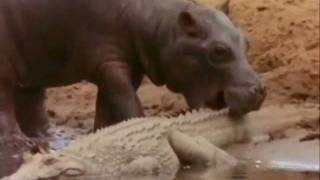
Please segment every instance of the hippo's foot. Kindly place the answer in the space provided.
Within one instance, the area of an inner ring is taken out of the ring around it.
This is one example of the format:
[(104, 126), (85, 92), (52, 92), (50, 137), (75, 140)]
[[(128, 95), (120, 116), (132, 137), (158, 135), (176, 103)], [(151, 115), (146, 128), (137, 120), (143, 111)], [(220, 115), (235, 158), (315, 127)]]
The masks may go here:
[(19, 133), (15, 134), (2, 136), (0, 138), (0, 152), (3, 153), (9, 153), (11, 152), (7, 150), (17, 151), (22, 151), (27, 150), (31, 148), (35, 145), (35, 142), (29, 138), (22, 134), (18, 134)]
[(21, 126), (22, 131), (29, 137), (38, 138), (46, 138), (50, 136), (48, 132), (49, 127), (50, 127), (49, 123), (45, 120), (40, 122), (46, 122), (45, 124), (39, 124), (35, 123), (35, 124)]
[(35, 142), (31, 140), (22, 134), (17, 133), (15, 134), (0, 136), (0, 159), (1, 163), (0, 170), (0, 179), (4, 176), (8, 175), (16, 171), (19, 167), (23, 161), (23, 153), (27, 151), (29, 151), (35, 146)]

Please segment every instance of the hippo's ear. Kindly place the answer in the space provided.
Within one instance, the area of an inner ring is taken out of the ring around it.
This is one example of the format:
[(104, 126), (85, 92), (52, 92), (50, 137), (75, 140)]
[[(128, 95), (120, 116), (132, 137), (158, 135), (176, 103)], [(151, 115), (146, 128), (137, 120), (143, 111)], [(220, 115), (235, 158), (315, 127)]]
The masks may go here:
[(221, 1), (221, 4), (216, 5), (216, 8), (220, 10), (226, 14), (228, 16), (230, 13), (230, 0), (225, 0)]
[(200, 32), (200, 28), (196, 20), (190, 12), (184, 11), (179, 14), (178, 21), (179, 25), (183, 32), (187, 34), (188, 36), (192, 37), (196, 37), (198, 36)]

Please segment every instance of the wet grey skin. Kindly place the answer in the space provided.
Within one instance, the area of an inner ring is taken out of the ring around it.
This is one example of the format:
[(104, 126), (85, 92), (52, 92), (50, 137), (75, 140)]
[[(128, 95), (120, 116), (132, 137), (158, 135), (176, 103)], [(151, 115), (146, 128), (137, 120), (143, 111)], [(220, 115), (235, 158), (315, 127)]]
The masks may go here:
[(98, 88), (94, 125), (94, 130), (116, 124), (126, 119), (145, 116), (140, 100), (136, 93), (144, 76), (148, 76), (152, 82), (158, 86), (164, 85), (174, 92), (182, 94), (191, 108), (197, 108), (208, 107), (212, 109), (219, 109), (228, 107), (232, 116), (239, 117), (249, 112), (258, 110), (264, 101), (266, 94), (265, 88), (257, 74), (249, 64), (247, 59), (248, 41), (241, 31), (236, 27), (223, 12), (217, 9), (204, 6), (190, 0), (45, 0), (0, 0), (0, 145), (0, 151), (8, 154), (16, 152), (22, 149), (30, 149), (30, 137), (42, 137), (46, 135), (46, 131), (49, 126), (44, 105), (46, 88), (69, 85), (85, 80), (95, 84)]
[(0, 135), (9, 141), (10, 138), (24, 144), (25, 136), (34, 137), (43, 136), (48, 126), (44, 104), (45, 94), (45, 88), (69, 85), (84, 80), (97, 84), (98, 90), (94, 130), (134, 117), (140, 117), (144, 115), (141, 103), (136, 93), (140, 85), (144, 75), (148, 76), (155, 85), (165, 85), (171, 90), (184, 96), (191, 108), (208, 107), (214, 109), (229, 107), (231, 114), (240, 116), (252, 111), (259, 109), (264, 100), (266, 93), (265, 88), (257, 74), (249, 64), (247, 59), (248, 41), (241, 31), (230, 21), (226, 14), (217, 9), (204, 6), (190, 0), (95, 0), (91, 1), (85, 0), (64, 0), (50, 1), (34, 0), (26, 2), (22, 0), (1, 0), (0, 5), (0, 112)]

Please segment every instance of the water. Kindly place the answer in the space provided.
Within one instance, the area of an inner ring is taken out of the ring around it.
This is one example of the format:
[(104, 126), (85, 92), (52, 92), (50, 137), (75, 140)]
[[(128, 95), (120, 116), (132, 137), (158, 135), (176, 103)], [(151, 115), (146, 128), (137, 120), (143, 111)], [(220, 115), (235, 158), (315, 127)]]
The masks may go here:
[(208, 169), (202, 169), (196, 170), (198, 169), (192, 169), (182, 170), (179, 172), (174, 180), (319, 180), (319, 173), (315, 172), (307, 172), (291, 171), (271, 169), (262, 168), (258, 168), (254, 166), (242, 166), (244, 165), (229, 169), (224, 170)]
[[(83, 177), (65, 178), (61, 178), (61, 180), (320, 180), (319, 175), (319, 171), (315, 172), (296, 169), (294, 172), (290, 166), (287, 170), (283, 167), (274, 169), (266, 166), (261, 166), (261, 164), (253, 163), (247, 163), (231, 168), (220, 169), (212, 168), (208, 168), (206, 169), (193, 167), (191, 168), (186, 167), (181, 169), (176, 175), (138, 176), (124, 176), (120, 178), (110, 177), (105, 176)], [(8, 172), (8, 168), (18, 168), (13, 166), (12, 161), (6, 161), (2, 157), (0, 168), (0, 172)]]
[(180, 170), (177, 175), (172, 175), (150, 176), (123, 176), (119, 178), (102, 176), (97, 177), (97, 176), (86, 177), (66, 178), (58, 179), (61, 180), (319, 180), (319, 172), (311, 172), (291, 171), (261, 168), (254, 165), (241, 165), (236, 167), (227, 169), (220, 169), (210, 168), (206, 169), (190, 168), (185, 168)]

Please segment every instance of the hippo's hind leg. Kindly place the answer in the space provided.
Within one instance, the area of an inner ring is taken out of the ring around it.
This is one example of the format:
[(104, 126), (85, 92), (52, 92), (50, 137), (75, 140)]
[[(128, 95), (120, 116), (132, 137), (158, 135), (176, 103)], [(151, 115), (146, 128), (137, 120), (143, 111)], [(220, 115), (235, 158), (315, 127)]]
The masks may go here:
[(19, 135), (19, 136), (23, 134), (20, 129), (15, 115), (15, 88), (15, 77), (14, 71), (11, 65), (7, 60), (8, 59), (0, 55), (0, 138), (3, 138), (10, 137), (14, 135)]
[(46, 90), (40, 89), (21, 89), (16, 93), (15, 106), (15, 112), (20, 126), (23, 132), (30, 137), (42, 137), (46, 135), (46, 131), (49, 127), (49, 125), (46, 114), (44, 105), (45, 91)]
[(18, 168), (22, 161), (21, 156), (17, 156), (13, 157), (13, 155), (18, 155), (23, 152), (29, 149), (33, 146), (31, 141), (24, 135), (20, 129), (15, 117), (14, 110), (14, 95), (12, 92), (13, 90), (5, 84), (1, 84), (0, 80), (0, 159), (1, 163), (0, 168), (0, 180), (2, 176), (8, 175), (13, 172)]
[(12, 93), (12, 89), (9, 88), (5, 86), (0, 83), (0, 138), (6, 138), (12, 135), (22, 135), (22, 133), (16, 120), (16, 118), (14, 112), (14, 94)]
[(20, 128), (16, 119), (14, 101), (15, 97), (14, 90), (15, 92), (14, 83), (14, 79), (12, 71), (10, 71), (10, 66), (2, 61), (3, 59), (0, 58), (0, 159), (1, 163), (0, 168), (0, 178), (5, 175), (12, 173), (16, 170), (21, 162), (21, 157), (17, 156), (13, 157), (13, 155), (18, 155), (24, 151), (28, 150), (32, 146), (32, 142), (23, 134)]

